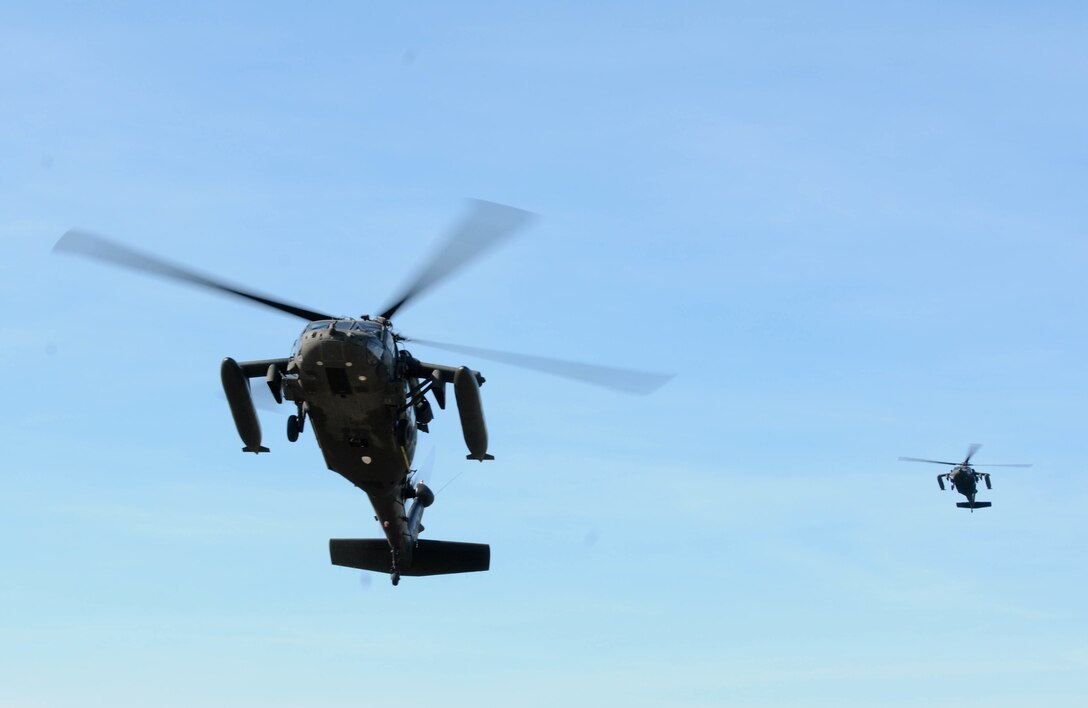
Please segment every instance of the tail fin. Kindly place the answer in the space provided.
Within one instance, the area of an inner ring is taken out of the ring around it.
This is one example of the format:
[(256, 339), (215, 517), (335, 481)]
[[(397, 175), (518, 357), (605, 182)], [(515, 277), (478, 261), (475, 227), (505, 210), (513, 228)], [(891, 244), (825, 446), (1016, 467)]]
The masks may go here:
[[(402, 576), (420, 576), (483, 571), (489, 570), (490, 556), (490, 545), (469, 543), (428, 540), (419, 540), (413, 550), (411, 566), (403, 565), (398, 569)], [(390, 546), (385, 539), (330, 539), (330, 561), (335, 565), (379, 572), (390, 573), (392, 568)]]

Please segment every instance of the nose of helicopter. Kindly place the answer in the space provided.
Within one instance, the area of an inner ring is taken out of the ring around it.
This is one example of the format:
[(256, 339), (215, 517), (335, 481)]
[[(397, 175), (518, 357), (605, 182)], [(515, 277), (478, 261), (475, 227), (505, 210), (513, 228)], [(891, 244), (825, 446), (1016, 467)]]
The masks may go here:
[(326, 326), (304, 333), (297, 350), (297, 359), (303, 371), (317, 377), (322, 369), (330, 376), (335, 371), (337, 380), (345, 379), (339, 387), (354, 386), (372, 379), (377, 369), (383, 365), (387, 358), (392, 363), (392, 355), (387, 356), (380, 331), (370, 332), (355, 326), (350, 322), (336, 322), (334, 326)]

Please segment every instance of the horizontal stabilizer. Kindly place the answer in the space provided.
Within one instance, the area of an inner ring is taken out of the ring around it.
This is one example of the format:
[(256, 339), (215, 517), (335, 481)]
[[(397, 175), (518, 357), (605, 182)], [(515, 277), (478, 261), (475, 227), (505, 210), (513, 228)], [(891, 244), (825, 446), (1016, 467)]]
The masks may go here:
[(391, 572), (392, 558), (389, 543), (384, 539), (329, 539), (330, 555), (332, 564), (341, 566), (386, 573)]
[[(404, 576), (420, 576), (482, 571), (488, 571), (490, 562), (490, 547), (486, 544), (425, 540), (419, 540), (412, 553), (411, 565), (402, 564), (398, 571)], [(383, 539), (330, 539), (330, 559), (334, 565), (378, 572), (390, 573), (392, 569), (391, 552), (388, 542)]]
[(976, 509), (977, 508), (986, 508), (991, 507), (992, 503), (990, 502), (984, 502), (976, 501), (974, 502), (959, 502), (955, 505), (960, 508)]

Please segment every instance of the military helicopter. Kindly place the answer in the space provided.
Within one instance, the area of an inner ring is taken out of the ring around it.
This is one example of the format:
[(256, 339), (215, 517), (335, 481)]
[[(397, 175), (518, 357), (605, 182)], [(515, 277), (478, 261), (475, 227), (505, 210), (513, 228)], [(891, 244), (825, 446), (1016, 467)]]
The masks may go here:
[(485, 571), (490, 567), (490, 547), (485, 544), (421, 539), (423, 511), (434, 503), (435, 493), (422, 481), (415, 481), (412, 466), (419, 431), (427, 432), (435, 414), (426, 396), (430, 395), (441, 410), (446, 408), (446, 385), (452, 385), (469, 460), (492, 460), (479, 390), (485, 380), (480, 372), (466, 367), (422, 362), (401, 345), (407, 341), (537, 370), (632, 393), (645, 394), (663, 385), (672, 376), (409, 338), (393, 330), (392, 319), (405, 306), (471, 260), (524, 227), (532, 213), (492, 202), (471, 200), (469, 214), (396, 297), (375, 316), (340, 317), (296, 306), (241, 288), (141, 252), (86, 231), (68, 230), (54, 246), (54, 252), (77, 254), (242, 298), (308, 321), (287, 357), (243, 362), (226, 357), (220, 367), (221, 382), (245, 453), (266, 453), (250, 387), (250, 379), (263, 379), (277, 403), (289, 402), (295, 410), (287, 419), (286, 438), (294, 443), (309, 424), (328, 467), (368, 494), (384, 539), (330, 539), (330, 555), (333, 565), (389, 573), (394, 586), (402, 577)]
[[(961, 463), (957, 463), (910, 457), (899, 457), (899, 461), (910, 461), (949, 465), (953, 468), (947, 472), (937, 475), (937, 480), (941, 491), (945, 490), (945, 480), (949, 482), (953, 491), (957, 491), (968, 498), (968, 502), (957, 502), (957, 507), (971, 509), (991, 507), (991, 502), (976, 501), (979, 480), (983, 481), (987, 489), (992, 489), (990, 474), (977, 472), (969, 464), (971, 459), (981, 446), (980, 444), (970, 444), (965, 458)], [(1024, 468), (1031, 467), (1031, 464), (989, 464), (975, 466), (1002, 467), (1017, 467)]]

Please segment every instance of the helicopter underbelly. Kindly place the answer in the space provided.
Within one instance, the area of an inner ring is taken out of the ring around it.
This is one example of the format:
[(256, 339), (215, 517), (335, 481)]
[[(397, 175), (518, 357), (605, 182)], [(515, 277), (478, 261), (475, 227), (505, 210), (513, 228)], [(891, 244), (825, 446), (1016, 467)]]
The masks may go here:
[(407, 473), (414, 447), (398, 439), (398, 421), (404, 400), (404, 383), (390, 377), (381, 362), (367, 357), (366, 348), (346, 342), (324, 341), (304, 349), (295, 361), (299, 375), (299, 383), (306, 405), (310, 424), (328, 467), (369, 492), (376, 486), (399, 484)]
[(362, 396), (350, 397), (346, 400), (323, 396), (308, 398), (311, 425), (329, 469), (337, 472), (359, 486), (369, 483), (397, 483), (407, 474), (408, 464), (406, 453), (396, 440), (394, 431), (395, 421), (380, 404), (375, 408), (371, 401), (360, 400)]

